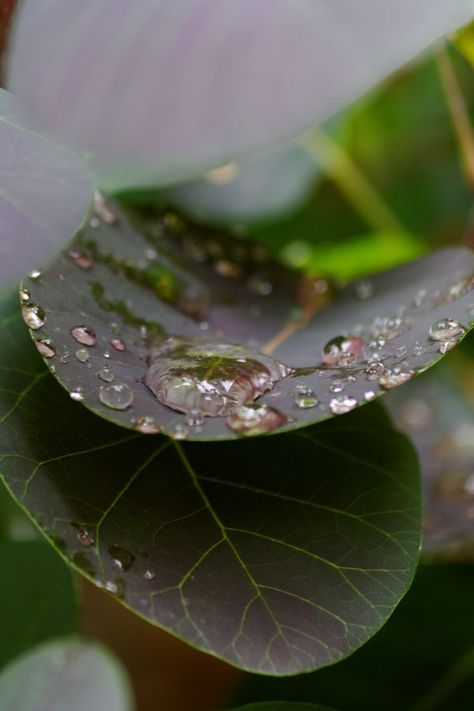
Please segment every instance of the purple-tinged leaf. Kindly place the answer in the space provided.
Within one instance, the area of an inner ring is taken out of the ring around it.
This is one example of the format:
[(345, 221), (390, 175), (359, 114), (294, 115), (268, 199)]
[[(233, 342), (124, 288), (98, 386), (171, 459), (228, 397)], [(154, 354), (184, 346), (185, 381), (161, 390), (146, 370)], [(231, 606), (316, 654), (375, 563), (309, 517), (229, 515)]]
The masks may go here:
[(76, 148), (90, 150), (103, 187), (166, 184), (186, 180), (247, 153), (290, 138), (313, 123), (328, 118), (438, 38), (473, 19), (470, 0), (335, 0), (241, 0), (232, 3), (219, 0), (141, 0), (140, 4), (124, 0), (96, 0), (91, 4), (70, 0), (23, 0), (16, 24), (10, 60), (10, 84), (41, 125)]
[(464, 249), (448, 249), (347, 287), (328, 305), (334, 293), (327, 280), (291, 271), (272, 261), (262, 248), (244, 237), (232, 238), (188, 223), (172, 213), (151, 213), (145, 219), (114, 206), (101, 220), (98, 216), (64, 255), (37, 279), (26, 279), (21, 294), (24, 316), (40, 352), (73, 399), (122, 426), (152, 433), (162, 431), (179, 439), (222, 439), (301, 427), (347, 412), (370, 401), (429, 367), (461, 340), (474, 320), (474, 254)]
[(92, 186), (87, 170), (80, 160), (69, 152), (31, 130), (30, 122), (21, 114), (15, 97), (0, 88), (0, 284), (5, 284), (18, 280), (23, 275), (54, 255), (57, 250), (67, 242), (85, 220), (92, 200)]
[(271, 438), (259, 438), (242, 442), (182, 443), (162, 437), (146, 437), (117, 428), (72, 402), (48, 373), (29, 341), (14, 296), (0, 303), (0, 421), (0, 471), (9, 489), (49, 538), (75, 567), (150, 621), (198, 647), (247, 670), (276, 675), (294, 674), (330, 664), (351, 653), (380, 628), (409, 587), (417, 561), (420, 539), (420, 497), (417, 458), (407, 439), (393, 429), (382, 409), (374, 405), (318, 427)]

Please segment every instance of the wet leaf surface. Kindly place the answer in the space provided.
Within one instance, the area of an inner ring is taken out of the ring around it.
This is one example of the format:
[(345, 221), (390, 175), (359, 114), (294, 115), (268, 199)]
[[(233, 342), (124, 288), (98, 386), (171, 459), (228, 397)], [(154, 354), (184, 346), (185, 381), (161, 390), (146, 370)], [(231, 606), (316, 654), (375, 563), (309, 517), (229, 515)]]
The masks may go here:
[(18, 312), (15, 297), (4, 298), (2, 309), (0, 471), (9, 488), (66, 558), (83, 573), (147, 619), (205, 651), (209, 651), (242, 668), (270, 674), (292, 674), (330, 664), (353, 651), (381, 627), (409, 586), (418, 556), (420, 516), (419, 486), (416, 457), (407, 440), (393, 429), (381, 409), (376, 404), (325, 425), (272, 438), (207, 444), (182, 443), (161, 437), (147, 437), (118, 428), (78, 407), (51, 378), (31, 344)]
[(55, 552), (42, 541), (28, 542), (0, 542), (0, 567), (1, 571), (0, 586), (1, 633), (0, 638), (0, 667), (13, 658), (35, 645), (55, 637), (75, 633), (77, 627), (76, 592), (74, 588), (71, 572)]
[[(466, 249), (448, 249), (346, 287), (328, 307), (335, 290), (327, 280), (293, 272), (272, 261), (263, 248), (242, 237), (230, 238), (186, 222), (172, 212), (126, 215), (120, 208), (99, 203), (90, 225), (74, 246), (36, 279), (26, 279), (21, 294), (24, 318), (47, 364), (76, 401), (122, 426), (150, 433), (161, 431), (181, 439), (227, 439), (235, 436), (302, 427), (347, 412), (404, 383), (435, 362), (462, 339), (474, 319), (474, 254)], [(258, 410), (244, 407), (258, 397)]]

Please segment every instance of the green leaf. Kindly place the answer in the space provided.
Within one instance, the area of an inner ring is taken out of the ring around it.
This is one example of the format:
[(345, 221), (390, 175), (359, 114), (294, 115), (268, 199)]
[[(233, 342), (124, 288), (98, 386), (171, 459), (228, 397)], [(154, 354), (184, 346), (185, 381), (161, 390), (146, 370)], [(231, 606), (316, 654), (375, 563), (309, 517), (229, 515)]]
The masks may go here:
[(0, 174), (0, 286), (20, 279), (25, 272), (32, 270), (49, 258), (74, 235), (87, 216), (92, 198), (92, 187), (90, 177), (80, 158), (35, 132), (21, 110), (21, 106), (13, 95), (0, 88), (0, 151), (2, 158)]
[(41, 646), (23, 655), (8, 666), (0, 675), (0, 711), (65, 711), (86, 711), (132, 711), (133, 705), (129, 684), (124, 671), (118, 661), (107, 651), (96, 644), (77, 641), (73, 639), (52, 642)]
[(408, 441), (395, 431), (379, 406), (369, 407), (319, 427), (270, 438), (234, 442), (185, 444), (160, 437), (146, 437), (120, 429), (78, 407), (51, 378), (32, 347), (11, 296), (3, 299), (0, 365), (0, 470), (11, 491), (72, 564), (145, 618), (196, 646), (245, 669), (270, 674), (294, 674), (330, 664), (351, 653), (382, 626), (410, 584), (419, 553), (420, 502), (417, 460)]
[(381, 706), (388, 711), (446, 711), (471, 708), (474, 691), (474, 619), (472, 613), (472, 602), (474, 594), (474, 567), (467, 565), (442, 565), (438, 566), (420, 566), (411, 589), (381, 632), (359, 651), (336, 666), (293, 679), (274, 679), (252, 676), (240, 691), (235, 704), (274, 697), (287, 699), (289, 703), (303, 702), (326, 703), (342, 711), (380, 711)]
[(0, 636), (0, 667), (13, 658), (39, 643), (54, 637), (74, 633), (77, 627), (76, 597), (71, 572), (57, 554), (43, 542), (0, 542), (0, 605), (2, 624), (2, 632)]
[[(70, 251), (37, 279), (25, 281), (22, 293), (24, 317), (50, 369), (73, 397), (98, 414), (127, 428), (196, 439), (234, 439), (251, 419), (258, 423), (248, 427), (248, 435), (277, 429), (288, 431), (342, 414), (377, 397), (434, 364), (448, 348), (459, 342), (473, 321), (474, 254), (467, 249), (447, 249), (373, 277), (369, 281), (348, 285), (328, 307), (334, 289), (327, 280), (291, 271), (272, 261), (262, 248), (243, 238), (231, 237), (186, 222), (173, 213), (151, 211), (145, 216), (103, 207)], [(441, 319), (453, 320), (455, 326), (433, 336), (429, 329)], [(263, 393), (256, 411), (244, 406)], [(226, 417), (237, 408), (237, 418)], [(327, 350), (337, 352), (329, 361)]]

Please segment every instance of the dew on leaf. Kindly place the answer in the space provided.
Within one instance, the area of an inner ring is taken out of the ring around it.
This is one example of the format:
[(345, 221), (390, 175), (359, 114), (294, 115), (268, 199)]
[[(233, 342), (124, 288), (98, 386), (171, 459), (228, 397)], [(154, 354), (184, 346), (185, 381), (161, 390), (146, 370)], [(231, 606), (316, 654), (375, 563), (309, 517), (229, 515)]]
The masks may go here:
[(44, 357), (49, 359), (55, 356), (55, 350), (50, 339), (41, 339), (34, 342), (40, 354)]
[(327, 343), (324, 348), (322, 354), (322, 360), (325, 365), (331, 367), (346, 365), (352, 364), (363, 357), (364, 340), (355, 336), (338, 336)]
[(186, 415), (186, 422), (188, 426), (193, 427), (201, 427), (205, 421), (204, 414), (199, 410), (190, 410)]
[(394, 317), (376, 318), (372, 325), (372, 333), (375, 338), (382, 337), (388, 340), (392, 340), (400, 336), (411, 328), (411, 324), (408, 319), (405, 319), (400, 316)]
[(89, 547), (93, 545), (95, 541), (94, 540), (93, 536), (86, 530), (84, 529), (80, 529), (77, 534), (77, 538), (80, 544), (86, 547)]
[(75, 387), (69, 393), (70, 397), (72, 400), (80, 402), (80, 401), (84, 400), (83, 388), (79, 387)]
[(331, 393), (339, 393), (343, 391), (344, 389), (344, 384), (342, 380), (338, 379), (336, 379), (330, 384), (329, 389)]
[(446, 341), (461, 337), (465, 332), (465, 328), (460, 322), (454, 319), (448, 318), (436, 321), (431, 327), (429, 333), (431, 339), (435, 341)]
[(143, 578), (147, 581), (153, 581), (156, 576), (155, 572), (149, 569), (148, 569), (144, 571)]
[(122, 352), (126, 351), (126, 346), (124, 342), (120, 339), (113, 339), (111, 342), (112, 347), (117, 351)]
[(379, 384), (384, 390), (395, 388), (411, 380), (415, 374), (415, 371), (408, 369), (406, 370), (399, 367), (393, 367), (395, 368), (388, 369), (385, 374), (380, 377)]
[(356, 408), (358, 404), (357, 399), (353, 396), (341, 394), (334, 398), (329, 402), (329, 407), (332, 413), (336, 415), (340, 415), (345, 414)]
[(227, 426), (235, 432), (242, 435), (249, 436), (267, 433), (280, 428), (288, 423), (288, 417), (283, 413), (278, 410), (267, 405), (253, 404), (242, 405), (234, 409), (228, 416), (226, 420)]
[(94, 332), (90, 329), (82, 325), (76, 326), (71, 329), (70, 332), (72, 336), (76, 341), (82, 345), (91, 347), (96, 345), (96, 336)]
[(447, 340), (440, 343), (438, 347), (438, 352), (444, 355), (445, 354), (454, 348), (457, 344), (457, 340), (453, 339), (449, 340)]
[(180, 441), (187, 439), (188, 435), (189, 435), (189, 431), (188, 427), (180, 423), (176, 423), (173, 427), (169, 435), (175, 440)]
[(92, 260), (88, 256), (82, 252), (78, 250), (72, 250), (67, 253), (73, 263), (78, 267), (84, 270), (89, 270), (92, 268), (93, 264)]
[(271, 389), (274, 384), (290, 373), (289, 369), (270, 357), (248, 351), (244, 347), (225, 343), (203, 342), (174, 338), (170, 338), (161, 345), (151, 348), (149, 366), (145, 378), (146, 384), (162, 404), (180, 412), (200, 411), (203, 416), (213, 417), (226, 415), (237, 406), (250, 402)]
[(122, 571), (126, 572), (130, 569), (133, 564), (135, 560), (135, 556), (127, 550), (120, 546), (115, 545), (111, 545), (108, 549), (109, 555), (111, 556), (113, 565), (118, 569)]
[(115, 224), (117, 222), (117, 218), (108, 205), (106, 200), (102, 194), (98, 191), (95, 191), (94, 196), (94, 211), (97, 216), (105, 223), (111, 225)]
[(368, 381), (374, 381), (379, 379), (386, 371), (386, 367), (383, 363), (379, 361), (375, 361), (368, 364), (364, 372)]
[(114, 374), (111, 368), (106, 366), (106, 367), (102, 368), (97, 374), (100, 379), (105, 382), (110, 383), (114, 380)]
[(44, 309), (40, 306), (31, 303), (25, 304), (22, 309), (22, 313), (24, 321), (29, 328), (33, 330), (37, 330), (44, 326), (45, 320), (46, 318)]
[(19, 293), (20, 299), (21, 302), (24, 303), (29, 301), (30, 299), (30, 293), (28, 290), (24, 289), (20, 289)]
[(135, 429), (140, 432), (144, 434), (157, 434), (161, 432), (161, 427), (154, 417), (150, 416), (142, 416), (133, 422)]
[(29, 278), (33, 280), (38, 280), (41, 276), (41, 271), (36, 269), (34, 270), (33, 270), (28, 273)]
[(364, 398), (366, 402), (370, 402), (376, 399), (376, 394), (374, 391), (370, 390), (364, 393)]
[(101, 386), (99, 390), (99, 398), (102, 404), (114, 410), (124, 410), (131, 406), (134, 398), (134, 393), (130, 386), (125, 383), (113, 383), (106, 386)]
[(89, 359), (90, 358), (90, 354), (88, 350), (84, 348), (85, 349), (80, 349), (76, 351), (75, 356), (78, 361), (82, 363), (86, 363)]
[(318, 398), (316, 397), (312, 388), (304, 384), (300, 384), (296, 386), (294, 399), (295, 405), (301, 409), (310, 409), (317, 406), (320, 402)]

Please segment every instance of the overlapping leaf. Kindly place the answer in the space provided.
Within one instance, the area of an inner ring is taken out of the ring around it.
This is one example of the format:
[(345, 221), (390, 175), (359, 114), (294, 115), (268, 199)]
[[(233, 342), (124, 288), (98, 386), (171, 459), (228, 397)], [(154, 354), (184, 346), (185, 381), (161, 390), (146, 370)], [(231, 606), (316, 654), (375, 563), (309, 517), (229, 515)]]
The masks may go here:
[(91, 151), (102, 185), (111, 189), (118, 186), (166, 184), (192, 178), (210, 168), (292, 136), (317, 121), (326, 119), (438, 38), (472, 19), (470, 0), (356, 0), (341, 0), (329, 3), (310, 0), (244, 0), (223, 3), (219, 0), (141, 0), (139, 6), (126, 0), (96, 0), (91, 6), (72, 0), (23, 0), (14, 33), (10, 63), (10, 83), (40, 123), (68, 140), (73, 146)]
[(0, 283), (4, 285), (19, 279), (26, 272), (34, 268), (38, 262), (48, 260), (73, 235), (86, 218), (92, 197), (92, 187), (86, 168), (76, 156), (31, 130), (30, 123), (21, 112), (15, 97), (0, 88)]
[(393, 429), (381, 410), (375, 405), (321, 427), (270, 438), (228, 443), (192, 444), (126, 432), (96, 417), (70, 400), (48, 373), (30, 343), (13, 299), (4, 299), (2, 309), (0, 470), (8, 487), (69, 561), (144, 617), (198, 647), (243, 668), (270, 674), (292, 674), (330, 664), (353, 651), (381, 627), (409, 586), (418, 557), (420, 504), (416, 457), (406, 439)]
[[(302, 427), (351, 410), (424, 371), (462, 338), (474, 320), (474, 254), (465, 249), (448, 249), (345, 288), (328, 307), (334, 289), (327, 280), (289, 271), (271, 260), (262, 248), (243, 238), (229, 238), (185, 222), (173, 213), (150, 213), (146, 219), (113, 207), (113, 212), (102, 206), (90, 226), (67, 253), (37, 279), (26, 279), (22, 293), (24, 316), (46, 361), (71, 396), (102, 416), (126, 427), (156, 433), (160, 429), (174, 436), (198, 439), (234, 438), (239, 428), (224, 416), (203, 417), (219, 399), (211, 393), (247, 386), (249, 379), (261, 376), (274, 379), (273, 388), (257, 401), (271, 411), (273, 420), (264, 431), (279, 425), (280, 431)], [(180, 345), (184, 341), (188, 354), (195, 352), (201, 387), (215, 390), (199, 395), (199, 402), (181, 402), (188, 371), (180, 370)], [(349, 352), (322, 364), (323, 351), (336, 337), (348, 341)], [(221, 358), (223, 344), (234, 344), (243, 348)], [(258, 393), (255, 388), (241, 400), (251, 400)], [(453, 327), (432, 327), (446, 319)], [(270, 356), (292, 371), (282, 370)]]

